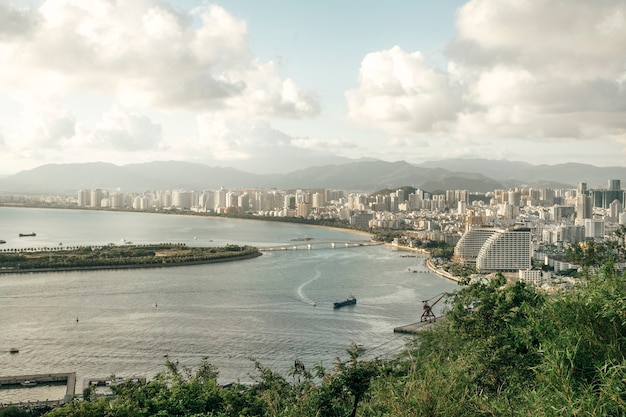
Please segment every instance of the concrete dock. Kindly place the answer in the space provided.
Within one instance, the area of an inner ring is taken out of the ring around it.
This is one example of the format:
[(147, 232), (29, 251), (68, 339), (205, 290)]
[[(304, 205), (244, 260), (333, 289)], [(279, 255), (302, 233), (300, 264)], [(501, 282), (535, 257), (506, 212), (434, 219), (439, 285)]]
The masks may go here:
[(434, 320), (422, 321), (402, 326), (396, 327), (393, 329), (394, 333), (417, 334), (421, 331), (428, 329), (431, 325), (437, 323), (436, 319), (437, 320), (442, 320), (444, 317), (438, 317)]
[[(70, 373), (36, 374), (29, 375), (7, 376), (0, 377), (0, 386), (11, 386), (26, 385), (23, 383), (27, 383), (39, 384), (51, 382), (64, 382), (66, 386), (66, 391), (63, 399), (48, 401), (29, 402), (27, 405), (29, 409), (38, 406), (55, 406), (71, 400), (75, 396), (76, 380), (76, 375), (74, 371)], [(13, 405), (18, 406), (25, 406), (25, 403), (13, 404), (5, 404), (0, 404), (0, 409)]]

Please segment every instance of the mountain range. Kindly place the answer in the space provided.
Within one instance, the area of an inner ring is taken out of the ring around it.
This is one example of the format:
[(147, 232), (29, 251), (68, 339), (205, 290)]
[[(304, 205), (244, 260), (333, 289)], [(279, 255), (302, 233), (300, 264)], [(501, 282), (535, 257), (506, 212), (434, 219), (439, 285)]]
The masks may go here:
[(131, 192), (160, 189), (177, 189), (198, 190), (226, 188), (267, 189), (325, 188), (365, 192), (411, 186), (428, 191), (451, 189), (466, 189), (472, 192), (484, 192), (521, 186), (528, 186), (536, 188), (574, 188), (580, 182), (586, 182), (589, 188), (605, 188), (609, 179), (626, 179), (626, 167), (600, 167), (583, 164), (534, 165), (515, 161), (479, 159), (452, 159), (413, 164), (403, 161), (389, 162), (378, 160), (353, 160), (349, 162), (305, 168), (285, 174), (256, 174), (226, 167), (214, 167), (202, 164), (177, 161), (162, 161), (119, 166), (114, 164), (101, 162), (45, 165), (0, 179), (0, 193), (57, 193), (74, 194), (77, 190), (98, 188)]

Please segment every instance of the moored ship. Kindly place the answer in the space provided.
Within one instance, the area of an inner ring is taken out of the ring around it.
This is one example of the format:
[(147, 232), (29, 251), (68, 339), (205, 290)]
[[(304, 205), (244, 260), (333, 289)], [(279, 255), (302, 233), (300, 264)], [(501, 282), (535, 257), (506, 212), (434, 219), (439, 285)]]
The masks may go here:
[(19, 237), (29, 237), (36, 236), (36, 233), (32, 232), (33, 233), (21, 233), (20, 232)]
[(335, 302), (334, 305), (334, 309), (337, 309), (345, 306), (352, 305), (356, 304), (357, 300), (356, 299), (353, 295), (350, 295), (346, 300), (339, 302)]

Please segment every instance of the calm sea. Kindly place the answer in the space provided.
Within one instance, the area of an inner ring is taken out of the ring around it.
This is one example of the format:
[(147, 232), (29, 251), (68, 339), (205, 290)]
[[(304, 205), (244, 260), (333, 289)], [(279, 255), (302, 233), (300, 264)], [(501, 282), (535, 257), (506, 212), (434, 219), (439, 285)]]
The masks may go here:
[[(291, 240), (310, 236), (314, 248), (268, 252), (255, 259), (217, 264), (154, 269), (0, 275), (0, 375), (77, 372), (77, 393), (82, 392), (83, 380), (91, 378), (142, 376), (151, 378), (164, 369), (165, 356), (193, 368), (205, 357), (220, 370), (220, 382), (253, 381), (255, 374), (251, 358), (276, 371), (286, 372), (298, 358), (308, 367), (321, 363), (330, 369), (336, 357), (347, 358), (346, 350), (352, 342), (365, 345), (364, 359), (389, 357), (402, 349), (409, 337), (392, 333), (394, 327), (420, 321), (421, 301), (457, 288), (457, 284), (427, 272), (413, 273), (408, 269), (426, 271), (423, 256), (412, 257), (384, 246), (346, 248), (342, 245), (316, 245), (315, 241), (349, 241), (366, 239), (361, 235), (339, 230), (274, 222), (217, 219), (208, 217), (94, 211), (0, 208), (0, 239), (5, 240), (0, 249), (106, 244), (171, 242), (197, 246), (222, 246), (226, 244), (247, 244), (260, 247), (295, 243)], [(33, 399), (60, 398), (64, 393), (57, 388), (34, 388), (0, 390), (0, 402)], [(352, 294), (358, 298), (357, 305), (334, 310), (332, 304)], [(18, 237), (19, 233), (36, 233), (35, 237)], [(19, 349), (19, 354), (9, 354), (10, 347)], [(434, 307), (437, 312), (444, 304), (440, 303)]]

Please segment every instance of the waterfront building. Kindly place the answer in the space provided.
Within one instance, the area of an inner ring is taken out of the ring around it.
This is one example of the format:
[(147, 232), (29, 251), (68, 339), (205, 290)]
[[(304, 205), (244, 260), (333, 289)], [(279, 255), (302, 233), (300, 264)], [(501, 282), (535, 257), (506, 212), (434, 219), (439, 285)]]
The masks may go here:
[(91, 190), (90, 191), (90, 207), (96, 208), (100, 207), (104, 194), (102, 189), (93, 189)]
[(109, 207), (110, 207), (114, 209), (118, 209), (124, 207), (124, 195), (121, 193), (115, 192), (111, 192), (109, 198)]
[(156, 196), (157, 203), (155, 205), (158, 207), (171, 207), (172, 205), (172, 194), (170, 190), (165, 190), (162, 192), (158, 192)]
[(299, 202), (296, 211), (296, 216), (299, 217), (306, 218), (310, 215), (311, 211), (311, 204), (307, 202)]
[(237, 199), (237, 207), (241, 207), (244, 212), (250, 210), (250, 197), (248, 193), (244, 191), (244, 193), (238, 196)]
[(225, 208), (229, 208), (238, 207), (238, 199), (239, 195), (237, 192), (233, 191), (227, 191), (226, 194)]
[(476, 261), (476, 269), (482, 272), (493, 271), (517, 271), (521, 269), (530, 269), (531, 265), (531, 252), (530, 229), (526, 228), (515, 228), (513, 229), (497, 229), (485, 242), (480, 249)]
[(369, 227), (369, 221), (374, 218), (374, 213), (361, 211), (355, 213), (351, 215), (349, 221), (351, 225), (359, 227)]
[(78, 207), (87, 207), (91, 205), (91, 191), (86, 189), (82, 189), (78, 191), (77, 199), (77, 203)]
[(478, 227), (474, 227), (466, 231), (455, 246), (454, 253), (454, 260), (464, 265), (472, 265), (476, 263), (476, 259), (484, 243), (495, 233), (496, 229), (492, 228)]
[(312, 196), (312, 208), (320, 208), (325, 205), (325, 201), (324, 194), (320, 193), (314, 193)]
[(288, 194), (284, 196), (284, 202), (283, 207), (287, 209), (294, 210), (296, 209), (296, 195), (292, 194)]
[(172, 190), (172, 206), (182, 210), (189, 210), (192, 206), (192, 193), (187, 191), (181, 190)]

